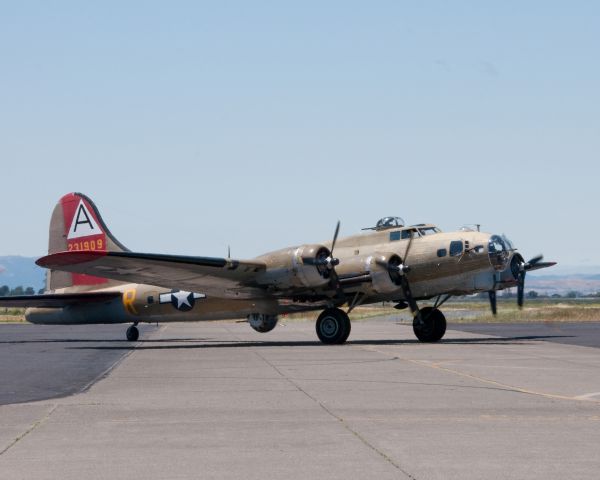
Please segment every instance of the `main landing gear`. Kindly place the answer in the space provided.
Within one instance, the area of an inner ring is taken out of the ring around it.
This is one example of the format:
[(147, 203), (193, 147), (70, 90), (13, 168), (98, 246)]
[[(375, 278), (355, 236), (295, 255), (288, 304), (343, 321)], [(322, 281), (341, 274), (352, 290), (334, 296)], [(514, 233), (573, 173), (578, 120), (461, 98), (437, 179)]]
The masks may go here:
[(126, 333), (126, 337), (128, 341), (137, 341), (139, 337), (139, 331), (137, 327), (137, 322), (127, 328)]
[(337, 308), (326, 308), (319, 316), (316, 323), (316, 332), (322, 343), (329, 344), (343, 344), (347, 339), (351, 331), (351, 324), (347, 313)]
[[(316, 332), (321, 342), (325, 344), (341, 344), (345, 343), (349, 336), (351, 331), (351, 323), (347, 313), (338, 308), (328, 308), (321, 313), (318, 318), (316, 324)], [(419, 309), (414, 312), (413, 326), (413, 332), (419, 341), (427, 343), (433, 343), (442, 339), (446, 331), (447, 322), (443, 313), (436, 307), (427, 306)]]
[(444, 336), (446, 329), (446, 320), (444, 315), (438, 308), (430, 307), (423, 307), (416, 312), (413, 321), (413, 331), (419, 341), (432, 343), (440, 340)]

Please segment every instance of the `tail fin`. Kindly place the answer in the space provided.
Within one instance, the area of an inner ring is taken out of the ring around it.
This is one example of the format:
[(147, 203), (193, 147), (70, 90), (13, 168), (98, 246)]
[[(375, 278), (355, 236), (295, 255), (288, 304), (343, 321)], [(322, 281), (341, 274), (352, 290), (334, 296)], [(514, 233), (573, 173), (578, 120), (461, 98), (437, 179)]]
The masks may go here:
[[(91, 199), (81, 193), (69, 193), (60, 199), (53, 212), (50, 224), (48, 254), (66, 251), (129, 251), (111, 233), (104, 222), (96, 206)], [(80, 287), (71, 289), (79, 291), (107, 287), (119, 284), (119, 282), (97, 277), (81, 274), (74, 274), (50, 270), (47, 276), (47, 290), (52, 291), (65, 288)]]

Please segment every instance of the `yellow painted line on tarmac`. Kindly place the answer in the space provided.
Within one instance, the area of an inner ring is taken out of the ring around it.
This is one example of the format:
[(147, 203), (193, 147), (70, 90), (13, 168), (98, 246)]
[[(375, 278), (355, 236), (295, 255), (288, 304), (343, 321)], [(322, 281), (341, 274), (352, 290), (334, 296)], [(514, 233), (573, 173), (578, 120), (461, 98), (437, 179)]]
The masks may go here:
[[(498, 387), (508, 390), (530, 395), (538, 396), (551, 399), (561, 400), (590, 402), (600, 404), (600, 400), (596, 400), (592, 397), (600, 396), (600, 392), (578, 396), (569, 396), (549, 393), (536, 391), (502, 383), (483, 377), (442, 366), (441, 364), (434, 363), (418, 360), (400, 357), (395, 357), (401, 360), (417, 365), (449, 373), (466, 378)], [(358, 347), (367, 350), (375, 351), (389, 356), (389, 352), (384, 352), (375, 348), (363, 347)]]
[(580, 400), (589, 400), (593, 398), (594, 397), (600, 397), (600, 392), (595, 392), (591, 393), (585, 394), (575, 397), (575, 399)]

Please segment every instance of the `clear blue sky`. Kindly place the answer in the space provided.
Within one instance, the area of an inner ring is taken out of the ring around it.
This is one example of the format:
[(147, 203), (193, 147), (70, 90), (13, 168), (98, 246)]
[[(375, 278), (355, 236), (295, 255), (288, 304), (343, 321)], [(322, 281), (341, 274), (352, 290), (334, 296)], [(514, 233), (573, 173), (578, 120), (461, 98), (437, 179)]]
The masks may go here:
[(477, 221), (487, 231), (507, 233), (528, 258), (541, 252), (565, 265), (600, 264), (599, 182), (600, 178), (600, 64), (598, 60), (600, 3), (592, 1), (556, 2), (337, 1), (323, 2), (23, 2), (4, 2), (0, 19), (0, 104), (1, 218), (0, 254), (42, 255), (47, 247), (47, 227), (52, 208), (62, 194), (78, 190), (91, 196), (118, 238), (133, 250), (222, 256), (231, 243), (233, 256), (246, 258), (287, 245), (329, 239), (338, 218), (344, 235), (353, 233), (386, 215), (401, 215), (410, 223), (432, 222), (447, 230)]

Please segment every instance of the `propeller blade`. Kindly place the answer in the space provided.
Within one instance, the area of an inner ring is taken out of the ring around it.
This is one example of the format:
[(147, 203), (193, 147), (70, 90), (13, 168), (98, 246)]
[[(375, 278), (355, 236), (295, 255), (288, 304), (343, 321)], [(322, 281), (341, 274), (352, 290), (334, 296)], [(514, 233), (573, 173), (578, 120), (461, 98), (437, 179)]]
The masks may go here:
[(525, 276), (526, 272), (524, 269), (519, 273), (518, 277), (517, 282), (517, 299), (518, 307), (522, 309), (524, 302), (524, 296)]
[(539, 270), (537, 269), (547, 268), (556, 265), (556, 262), (538, 262), (534, 265), (530, 265), (525, 269), (528, 271)]
[(413, 231), (409, 231), (410, 233), (409, 241), (406, 248), (404, 256), (404, 258), (402, 258), (402, 263), (406, 265), (407, 261), (408, 254), (409, 254), (413, 239), (414, 233)]
[(340, 227), (341, 222), (338, 220), (334, 234), (331, 249), (331, 255), (333, 255), (334, 250), (337, 239), (339, 233)]
[(527, 264), (533, 266), (543, 260), (543, 255), (541, 254), (539, 254), (528, 261)]
[(419, 314), (419, 310), (418, 305), (413, 297), (410, 285), (405, 275), (400, 276), (400, 282), (404, 297), (410, 308), (413, 314)]
[(497, 313), (497, 297), (496, 292), (495, 290), (491, 290), (487, 293), (489, 293), (489, 297), (492, 314), (495, 316)]
[(332, 288), (336, 290), (336, 296), (343, 300), (345, 297), (344, 292), (340, 282), (335, 268), (341, 261), (337, 258), (333, 257), (335, 247), (340, 229), (341, 222), (342, 221), (338, 220), (334, 233), (333, 237), (329, 256), (326, 260), (329, 271), (329, 284)]

